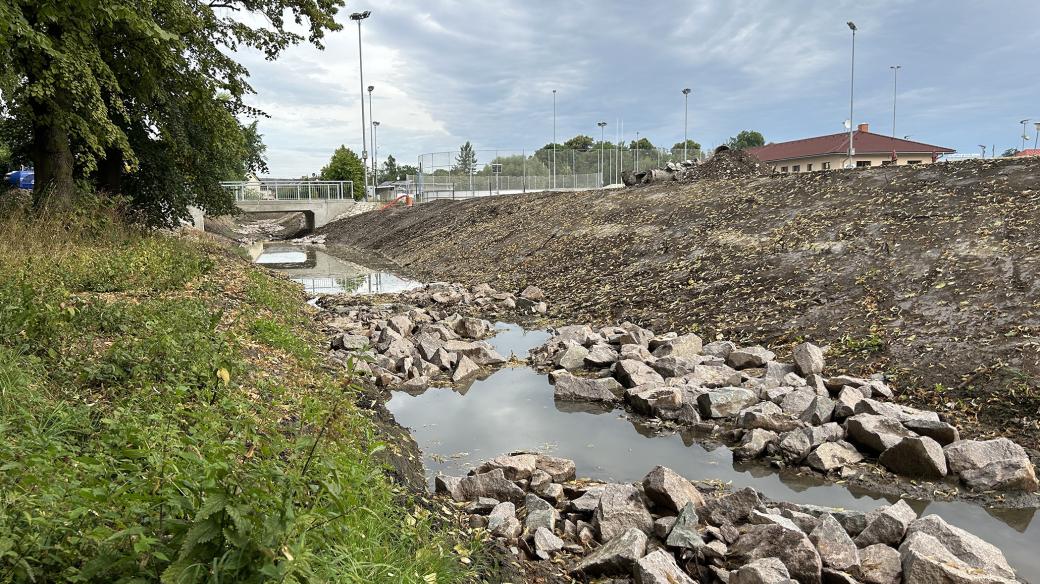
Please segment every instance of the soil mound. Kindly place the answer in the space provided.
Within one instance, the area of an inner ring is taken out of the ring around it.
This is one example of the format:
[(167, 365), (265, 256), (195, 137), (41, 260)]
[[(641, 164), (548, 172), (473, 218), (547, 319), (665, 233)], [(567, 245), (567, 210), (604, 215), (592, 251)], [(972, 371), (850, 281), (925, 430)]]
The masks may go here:
[(697, 180), (708, 180), (729, 179), (745, 177), (767, 176), (772, 174), (772, 168), (763, 163), (753, 155), (744, 150), (733, 150), (726, 148), (718, 151), (709, 159), (705, 163), (695, 166), (681, 174), (677, 179), (681, 182), (687, 182)]

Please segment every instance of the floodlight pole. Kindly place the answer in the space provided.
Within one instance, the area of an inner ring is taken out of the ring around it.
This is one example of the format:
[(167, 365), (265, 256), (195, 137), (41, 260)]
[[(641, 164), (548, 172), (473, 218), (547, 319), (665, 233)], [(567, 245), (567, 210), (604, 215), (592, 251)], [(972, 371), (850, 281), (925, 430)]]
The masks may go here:
[(893, 72), (893, 111), (892, 116), (893, 120), (892, 125), (892, 138), (895, 139), (896, 131), (896, 118), (897, 96), (897, 84), (898, 70), (901, 69), (901, 65), (890, 66)]
[(1035, 122), (1034, 127), (1036, 131), (1036, 135), (1034, 139), (1034, 149), (1037, 149), (1038, 145), (1038, 142), (1040, 142), (1040, 122)]
[(853, 160), (854, 152), (853, 138), (854, 116), (854, 82), (855, 60), (855, 36), (857, 28), (853, 21), (848, 21), (847, 24), (852, 33), (851, 67), (850, 84), (850, 105), (849, 128), (848, 161), (848, 167), (851, 168), (854, 166)]
[(553, 132), (552, 155), (552, 188), (556, 189), (556, 143), (557, 139), (556, 126), (556, 117), (557, 113), (556, 102), (557, 89), (552, 89), (553, 97)]
[(688, 96), (691, 91), (691, 88), (685, 88), (681, 91), (684, 95), (684, 138), (683, 147), (684, 155), (683, 160), (684, 162), (688, 160), (687, 150), (688, 140)]
[(1020, 150), (1024, 150), (1025, 148), (1027, 138), (1026, 131), (1026, 125), (1030, 119), (1024, 119), (1019, 122), (1022, 124), (1022, 145)]
[(375, 130), (374, 112), (372, 105), (372, 96), (374, 88), (373, 84), (367, 87), (369, 103), (370, 136), (370, 140), (372, 156), (372, 182), (373, 189), (378, 185), (375, 177), (376, 171), (376, 163)]
[(361, 21), (369, 17), (371, 13), (370, 11), (351, 13), (350, 19), (356, 21), (358, 25), (359, 65), (359, 71), (361, 94), (361, 110), (362, 118), (361, 122), (362, 134), (362, 159), (364, 171), (364, 197), (367, 198), (368, 194), (367, 145), (364, 96), (365, 90), (363, 75), (362, 43), (361, 38)]
[(604, 121), (602, 121), (597, 123), (601, 130), (601, 146), (599, 160), (599, 172), (601, 180), (601, 187), (603, 186), (604, 178), (603, 172), (604, 158), (604, 129), (607, 124), (608, 123)]
[[(379, 185), (378, 178), (378, 166), (377, 168), (378, 153), (377, 130), (380, 124), (380, 122), (372, 120), (372, 138), (373, 160), (372, 170), (373, 176), (373, 187), (375, 188)], [(371, 112), (371, 106), (370, 108), (370, 114)]]

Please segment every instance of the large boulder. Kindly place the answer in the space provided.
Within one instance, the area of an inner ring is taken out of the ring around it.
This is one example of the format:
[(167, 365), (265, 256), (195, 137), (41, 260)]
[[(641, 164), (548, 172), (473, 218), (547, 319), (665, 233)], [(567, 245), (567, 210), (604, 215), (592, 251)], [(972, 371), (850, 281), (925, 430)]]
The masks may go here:
[(516, 503), (522, 502), (525, 496), (525, 492), (513, 482), (506, 478), (502, 469), (498, 468), (486, 473), (477, 474), (465, 477), (460, 480), (457, 487), (458, 501), (473, 501), (481, 497)]
[(697, 334), (686, 334), (663, 342), (653, 351), (653, 355), (660, 358), (669, 356), (687, 359), (697, 359), (700, 355), (702, 348), (702, 340)]
[(811, 452), (812, 446), (811, 437), (803, 430), (799, 429), (780, 434), (779, 448), (781, 457), (786, 461), (790, 463), (799, 463), (805, 459)]
[(544, 528), (553, 532), (560, 517), (558, 512), (553, 505), (537, 496), (533, 494), (527, 494), (524, 502), (527, 513), (524, 523), (524, 533), (531, 537), (539, 528)]
[(741, 410), (737, 415), (736, 426), (749, 430), (758, 428), (775, 432), (786, 432), (800, 427), (804, 424), (788, 414), (784, 413), (780, 407), (771, 401), (763, 401)]
[(569, 481), (574, 479), (576, 475), (576, 465), (573, 460), (542, 454), (537, 454), (535, 464), (537, 469), (547, 473), (553, 482), (559, 483)]
[(599, 378), (592, 378), (578, 377), (563, 371), (553, 373), (554, 387), (554, 395), (556, 399), (564, 401), (586, 401), (612, 403), (617, 403), (622, 401), (624, 394), (624, 388), (615, 380), (609, 377)]
[(730, 572), (728, 584), (789, 584), (791, 576), (783, 562), (777, 558), (770, 557), (754, 560)]
[(856, 537), (854, 541), (860, 548), (879, 543), (895, 547), (902, 541), (909, 526), (917, 517), (916, 513), (904, 500), (900, 500), (894, 504), (876, 509), (867, 514), (865, 527)]
[(731, 351), (726, 357), (727, 363), (731, 366), (739, 369), (746, 368), (763, 367), (768, 362), (774, 360), (776, 354), (760, 346), (754, 346), (738, 348)]
[(875, 544), (859, 550), (860, 564), (858, 568), (851, 573), (864, 584), (900, 584), (902, 580), (902, 566), (899, 552), (893, 548), (883, 544)]
[(688, 385), (712, 388), (740, 385), (741, 381), (741, 376), (740, 372), (730, 367), (721, 364), (717, 365), (701, 364), (702, 365), (695, 365), (692, 371), (682, 376), (682, 381)]
[(780, 525), (750, 525), (745, 527), (736, 542), (729, 548), (727, 558), (731, 566), (736, 567), (757, 560), (767, 558), (777, 558), (784, 564), (793, 579), (803, 584), (817, 584), (821, 582), (822, 561), (815, 547), (805, 534)]
[(801, 343), (794, 348), (793, 353), (793, 358), (797, 369), (802, 375), (821, 374), (824, 367), (824, 354), (823, 349), (811, 343)]
[(903, 438), (900, 442), (883, 452), (878, 459), (881, 464), (896, 474), (913, 478), (935, 480), (947, 476), (947, 463), (942, 447), (934, 440), (926, 436), (911, 436)]
[(940, 421), (937, 412), (916, 409), (908, 406), (890, 402), (878, 401), (874, 399), (865, 398), (856, 404), (855, 413), (860, 414), (864, 413), (883, 416), (896, 419), (901, 422), (906, 422), (914, 420), (919, 420)]
[(924, 533), (934, 538), (960, 561), (986, 573), (1011, 579), (1015, 579), (1015, 573), (1003, 554), (997, 547), (962, 529), (948, 523), (937, 515), (928, 515), (912, 522), (907, 530), (907, 539), (918, 533)]
[(685, 505), (680, 513), (675, 519), (666, 537), (666, 545), (676, 548), (691, 549), (698, 549), (704, 546), (704, 542), (696, 527), (700, 521), (693, 503), (692, 502)]
[(943, 447), (959, 440), (959, 432), (957, 428), (951, 424), (939, 421), (919, 419), (911, 419), (903, 422), (904, 426), (919, 435), (930, 437)]
[(725, 524), (736, 525), (746, 521), (752, 510), (763, 508), (758, 492), (749, 487), (740, 490), (717, 499), (711, 499), (706, 503), (704, 515), (708, 523), (717, 526), (721, 526)]
[(733, 453), (735, 458), (742, 459), (751, 459), (756, 458), (762, 454), (770, 444), (776, 443), (779, 439), (778, 433), (772, 431), (759, 428), (755, 428), (745, 433), (739, 446), (735, 448)]
[(585, 366), (594, 369), (606, 368), (609, 367), (618, 360), (618, 351), (608, 344), (597, 344), (591, 347), (584, 360)]
[(632, 359), (623, 359), (617, 363), (615, 375), (620, 383), (626, 388), (630, 388), (646, 384), (664, 384), (664, 378), (644, 362)]
[(626, 391), (626, 399), (635, 412), (649, 416), (654, 415), (663, 410), (675, 410), (683, 406), (683, 395), (680, 389), (673, 387), (651, 386), (647, 389), (642, 389), (647, 386), (636, 387)]
[(806, 460), (807, 464), (811, 467), (822, 472), (830, 472), (863, 460), (863, 455), (850, 444), (844, 441), (823, 443), (810, 453)]
[(692, 503), (695, 507), (702, 507), (705, 503), (703, 496), (690, 481), (669, 468), (662, 466), (657, 466), (644, 477), (642, 483), (643, 489), (647, 497), (657, 506), (671, 512), (677, 512), (685, 507), (688, 503)]
[(481, 374), (483, 371), (480, 366), (468, 357), (463, 355), (459, 358), (452, 375), (452, 381), (457, 383)]
[(794, 390), (785, 394), (780, 402), (780, 407), (783, 412), (795, 418), (801, 419), (813, 406), (814, 401), (819, 397), (812, 389), (806, 388)]
[(962, 560), (942, 544), (938, 538), (923, 531), (917, 531), (906, 538), (899, 548), (903, 571), (903, 583), (908, 584), (1012, 584), (1018, 582), (1012, 577), (1006, 577), (998, 573), (975, 567)]
[(708, 418), (721, 418), (734, 416), (741, 410), (752, 404), (756, 403), (758, 398), (754, 392), (747, 389), (735, 387), (726, 387), (711, 390), (699, 396), (698, 405), (702, 416)]
[(597, 530), (601, 541), (607, 541), (622, 533), (629, 528), (635, 528), (645, 533), (652, 533), (653, 520), (643, 501), (640, 491), (631, 485), (623, 484), (610, 484), (605, 486), (593, 515), (593, 523)]
[(488, 530), (492, 535), (509, 539), (519, 537), (522, 529), (520, 522), (515, 516), (515, 505), (510, 502), (502, 502), (495, 506), (490, 513), (488, 517)]
[(698, 362), (693, 360), (679, 357), (667, 356), (653, 361), (650, 365), (654, 370), (665, 378), (678, 378), (693, 372), (698, 364)]
[(898, 444), (904, 438), (915, 434), (907, 429), (897, 419), (880, 415), (861, 413), (846, 419), (845, 424), (847, 435), (850, 440), (871, 450), (880, 453)]
[(564, 541), (551, 532), (551, 530), (541, 527), (535, 531), (533, 539), (534, 542), (535, 554), (538, 558), (545, 560), (550, 558), (552, 553), (556, 552), (562, 549), (564, 545)]
[(860, 564), (858, 549), (854, 542), (838, 521), (831, 514), (824, 514), (815, 528), (809, 535), (810, 540), (815, 546), (821, 558), (823, 565), (841, 571), (850, 572)]
[(576, 370), (584, 368), (585, 364), (585, 358), (589, 355), (590, 351), (582, 345), (572, 342), (557, 354), (555, 361), (556, 366), (566, 370)]
[(950, 472), (958, 474), (962, 482), (971, 488), (982, 490), (1016, 490), (1033, 491), (1037, 490), (1037, 479), (1034, 468), (1023, 448), (1005, 437), (989, 440), (961, 440), (948, 445), (944, 449)]
[(662, 549), (658, 549), (637, 561), (634, 570), (635, 579), (637, 584), (696, 584), (696, 582), (679, 567), (673, 555)]
[(530, 478), (536, 468), (537, 458), (535, 454), (529, 454), (523, 453), (521, 454), (505, 455), (496, 457), (483, 462), (475, 468), (472, 474), (480, 474), (490, 472), (497, 469), (501, 469), (504, 474), (505, 478), (513, 481), (517, 480)]
[(604, 544), (587, 555), (576, 565), (572, 572), (592, 577), (610, 575), (626, 575), (631, 573), (636, 561), (643, 557), (647, 543), (647, 536), (641, 529), (629, 528), (611, 538)]
[(453, 340), (445, 342), (443, 347), (446, 351), (469, 357), (476, 365), (484, 366), (504, 364), (507, 360), (503, 357), (488, 344), (482, 341), (472, 341)]

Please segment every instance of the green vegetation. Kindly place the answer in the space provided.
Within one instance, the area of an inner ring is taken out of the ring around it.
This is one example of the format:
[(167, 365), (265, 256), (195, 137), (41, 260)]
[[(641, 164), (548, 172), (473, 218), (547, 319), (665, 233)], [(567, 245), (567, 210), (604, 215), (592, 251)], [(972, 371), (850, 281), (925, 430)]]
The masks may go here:
[(333, 153), (329, 162), (321, 171), (321, 179), (331, 181), (353, 181), (354, 197), (359, 200), (364, 197), (365, 174), (366, 170), (361, 159), (350, 149), (342, 145)]
[(763, 135), (757, 131), (749, 130), (742, 130), (735, 136), (730, 138), (726, 144), (730, 149), (737, 150), (741, 150), (765, 145), (765, 140)]
[(453, 582), (469, 578), (475, 542), (455, 540), (435, 528), (435, 517), (385, 475), (379, 458), (385, 454), (376, 425), (357, 409), (351, 369), (327, 372), (318, 357), (322, 338), (309, 317), (298, 285), (269, 276), (214, 244), (185, 237), (152, 234), (127, 227), (112, 213), (88, 208), (76, 214), (7, 217), (0, 226), (0, 495), (0, 582)]
[(873, 332), (869, 335), (864, 337), (856, 337), (846, 334), (841, 337), (836, 348), (838, 354), (846, 355), (880, 353), (884, 348), (884, 340), (877, 333)]

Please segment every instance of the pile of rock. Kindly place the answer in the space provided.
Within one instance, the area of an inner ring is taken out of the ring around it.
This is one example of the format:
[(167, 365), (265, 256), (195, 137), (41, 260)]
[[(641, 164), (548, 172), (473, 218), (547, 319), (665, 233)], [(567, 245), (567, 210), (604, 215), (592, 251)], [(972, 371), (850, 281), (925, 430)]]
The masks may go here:
[(544, 314), (546, 307), (542, 292), (532, 286), (518, 295), (497, 292), (485, 283), (468, 289), (457, 284), (433, 284), (422, 288), (397, 295), (400, 302), (392, 304), (367, 304), (351, 298), (352, 304), (335, 304), (338, 299), (324, 298), (334, 316), (324, 324), (334, 331), (331, 341), (332, 356), (342, 361), (361, 355), (368, 359), (356, 362), (356, 367), (378, 386), (423, 390), (434, 380), (439, 378), (458, 383), (488, 374), (488, 368), (506, 363), (507, 359), (494, 350), (484, 339), (496, 333), (490, 321), (464, 314), (491, 306)]
[(824, 376), (824, 350), (808, 342), (794, 348), (792, 364), (776, 361), (774, 353), (761, 346), (742, 347), (726, 340), (704, 344), (696, 334), (657, 334), (631, 323), (597, 329), (584, 325), (562, 326), (546, 344), (531, 353), (536, 365), (553, 370), (549, 373), (556, 399), (626, 404), (637, 413), (681, 425), (716, 429), (721, 424), (729, 428), (733, 439), (739, 442), (734, 455), (745, 459), (767, 456), (782, 464), (804, 464), (823, 473), (856, 474), (851, 466), (871, 456), (897, 475), (932, 480), (955, 474), (967, 487), (980, 490), (1036, 490), (1038, 485), (1033, 465), (1022, 447), (1004, 438), (985, 441), (961, 440), (957, 428), (940, 420), (939, 414), (892, 403), (893, 392), (879, 375), (865, 379), (845, 375)]
[(934, 515), (919, 517), (904, 501), (866, 513), (818, 506), (768, 502), (750, 487), (727, 495), (701, 491), (694, 484), (666, 467), (657, 466), (637, 484), (601, 483), (577, 480), (573, 461), (540, 454), (516, 453), (487, 461), (464, 477), (438, 476), (435, 482), (437, 493), (448, 496), (467, 511), (470, 527), (486, 529), (492, 536), (503, 540), (520, 560), (556, 560), (577, 577), (631, 577), (641, 584), (679, 584), (723, 582), (742, 584), (857, 582), (869, 584), (920, 584), (938, 582), (1015, 583), (1015, 574), (999, 549)]
[(627, 171), (622, 175), (623, 183), (627, 186), (647, 185), (678, 180), (679, 177), (688, 175), (690, 170), (694, 168), (698, 165), (696, 161), (691, 160), (676, 162), (669, 162), (662, 168), (653, 168), (642, 172)]

